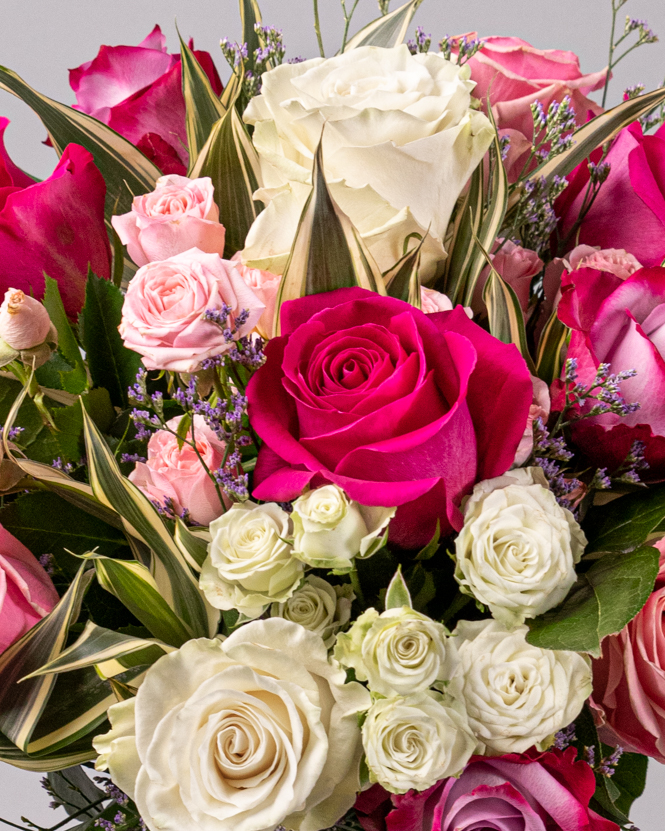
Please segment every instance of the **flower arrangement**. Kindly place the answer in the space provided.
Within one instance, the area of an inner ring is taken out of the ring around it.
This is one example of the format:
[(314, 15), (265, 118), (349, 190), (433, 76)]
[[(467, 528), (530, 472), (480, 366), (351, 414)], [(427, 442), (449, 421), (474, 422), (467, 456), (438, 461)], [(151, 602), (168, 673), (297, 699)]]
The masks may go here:
[(407, 41), (417, 0), (392, 10), (381, 0), (377, 20), (352, 35), (352, 10), (341, 0), (346, 32), (338, 54), (325, 57), (314, 3), (321, 57), (288, 60), (280, 31), (263, 23), (255, 0), (242, 0), (243, 42), (221, 41), (231, 76), (224, 86), (210, 56), (182, 40), (180, 55), (169, 55), (159, 26), (138, 46), (102, 47), (98, 56), (70, 73), (75, 108), (52, 101), (0, 66), (0, 86), (23, 99), (41, 117), (59, 159), (52, 176), (39, 183), (15, 166), (0, 143), (0, 243), (3, 253), (0, 317), (0, 761), (46, 774), (45, 787), (77, 827), (119, 831), (324, 831), (470, 831), (481, 828), (572, 831), (629, 828), (631, 804), (644, 788), (648, 757), (665, 763), (665, 485), (665, 179), (665, 89), (630, 88), (616, 107), (606, 103), (612, 68), (628, 51), (656, 40), (645, 22), (629, 18), (617, 35), (617, 12), (628, 0), (614, 0), (609, 67), (585, 76), (572, 52), (539, 50), (514, 37), (445, 36), (437, 46), (421, 28)]

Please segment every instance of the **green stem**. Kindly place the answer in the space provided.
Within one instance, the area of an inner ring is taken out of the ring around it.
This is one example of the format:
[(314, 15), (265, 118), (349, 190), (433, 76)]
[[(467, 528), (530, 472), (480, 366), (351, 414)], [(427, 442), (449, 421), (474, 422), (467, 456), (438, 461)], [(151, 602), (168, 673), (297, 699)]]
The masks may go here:
[(448, 608), (444, 614), (442, 621), (445, 625), (450, 620), (468, 604), (472, 600), (471, 596), (458, 591), (450, 606)]
[(360, 0), (355, 0), (354, 4), (349, 14), (347, 14), (346, 9), (345, 0), (341, 0), (342, 8), (344, 16), (345, 24), (343, 34), (342, 43), (340, 51), (342, 53), (344, 52), (347, 40), (350, 23), (359, 1)]
[(318, 4), (318, 0), (313, 0), (314, 16), (314, 27), (321, 57), (325, 58), (325, 54), (321, 31), (319, 16)]
[(601, 106), (605, 108), (612, 67), (613, 65), (613, 58), (615, 46), (614, 40), (616, 23), (617, 9), (615, 5), (615, 0), (612, 0), (612, 20), (610, 42), (608, 60), (608, 66), (606, 78), (603, 91)]
[(349, 572), (349, 576), (353, 590), (359, 603), (363, 606), (365, 605), (364, 594), (361, 587), (357, 570), (355, 567)]

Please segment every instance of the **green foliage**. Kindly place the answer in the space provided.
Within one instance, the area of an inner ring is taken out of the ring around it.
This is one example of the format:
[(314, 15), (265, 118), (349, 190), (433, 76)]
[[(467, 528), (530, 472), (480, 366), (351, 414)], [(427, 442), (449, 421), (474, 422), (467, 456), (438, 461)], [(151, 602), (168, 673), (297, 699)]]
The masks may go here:
[(191, 50), (179, 35), (180, 40), (182, 69), (182, 81), (183, 95), (186, 107), (186, 122), (188, 145), (190, 157), (190, 167), (192, 167), (212, 130), (216, 122), (225, 115), (225, 109), (210, 85), (210, 81)]
[(83, 392), (87, 386), (87, 376), (84, 361), (66, 315), (61, 299), (57, 282), (46, 275), (45, 280), (46, 287), (43, 302), (58, 333), (58, 351), (70, 367), (68, 371), (59, 372), (61, 388), (71, 393), (77, 394)]
[(412, 607), (411, 596), (405, 580), (402, 574), (401, 566), (399, 566), (389, 585), (386, 593), (385, 602), (385, 609), (400, 608), (404, 606)]
[(580, 576), (566, 598), (559, 606), (531, 621), (527, 642), (542, 648), (589, 652), (598, 657), (600, 653), (600, 643), (605, 636), (618, 632), (638, 613), (651, 594), (658, 571), (659, 553), (656, 549), (646, 546), (625, 554), (608, 554), (593, 564), (589, 570)]
[(403, 42), (414, 14), (423, 0), (411, 0), (391, 13), (383, 15), (364, 27), (345, 44), (344, 51), (363, 46), (393, 47)]
[(586, 551), (587, 555), (598, 552), (627, 552), (644, 543), (649, 536), (665, 518), (665, 485), (652, 485), (647, 489), (623, 496), (602, 506), (592, 506), (585, 516), (583, 527), (589, 542)]
[(86, 356), (91, 377), (94, 385), (108, 390), (112, 404), (123, 409), (128, 405), (127, 388), (135, 382), (136, 375), (141, 365), (141, 358), (137, 353), (125, 347), (118, 331), (122, 312), (123, 298), (119, 289), (109, 281), (100, 278), (91, 272), (88, 276), (86, 288), (85, 304), (79, 319), (79, 333)]

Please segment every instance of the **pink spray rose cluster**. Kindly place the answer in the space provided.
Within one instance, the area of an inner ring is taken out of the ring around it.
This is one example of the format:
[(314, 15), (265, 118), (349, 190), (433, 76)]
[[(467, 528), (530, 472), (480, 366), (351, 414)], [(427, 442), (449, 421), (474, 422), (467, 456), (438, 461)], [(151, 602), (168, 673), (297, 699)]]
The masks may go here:
[(49, 576), (33, 555), (16, 538), (0, 525), (0, 653), (6, 649), (53, 609), (59, 600), (58, 595)]
[[(103, 122), (134, 144), (166, 174), (185, 174), (188, 165), (187, 138), (185, 122), (185, 104), (182, 92), (182, 72), (180, 56), (169, 54), (166, 45), (166, 40), (158, 25), (138, 46), (102, 46), (95, 58), (70, 71), (70, 84), (76, 96), (76, 107)], [(217, 95), (221, 95), (222, 85), (211, 57), (207, 52), (195, 51), (195, 55)]]

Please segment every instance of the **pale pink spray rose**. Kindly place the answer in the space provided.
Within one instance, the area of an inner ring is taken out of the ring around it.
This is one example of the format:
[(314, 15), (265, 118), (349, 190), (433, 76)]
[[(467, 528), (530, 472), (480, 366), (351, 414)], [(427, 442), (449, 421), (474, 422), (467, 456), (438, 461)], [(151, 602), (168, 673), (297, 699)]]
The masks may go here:
[(219, 209), (213, 198), (215, 189), (209, 177), (194, 179), (172, 174), (158, 178), (154, 192), (133, 198), (131, 212), (111, 218), (113, 226), (133, 261), (139, 266), (152, 262), (164, 260), (193, 248), (223, 256), (225, 240), (225, 227), (219, 223)]
[[(543, 262), (535, 251), (523, 247), (508, 240), (498, 239), (490, 256), (494, 268), (501, 277), (514, 290), (524, 314), (528, 309), (530, 294), (531, 279), (543, 269)], [(474, 310), (478, 311), (482, 310), (482, 293), (489, 274), (489, 267), (485, 267), (476, 284), (472, 306)]]
[[(246, 335), (253, 329), (263, 313), (265, 306), (243, 280), (234, 262), (221, 259), (218, 254), (207, 254), (195, 248), (163, 261), (150, 263), (139, 269), (130, 283), (125, 297), (119, 330), (126, 347), (141, 354), (146, 368), (188, 373), (196, 371), (204, 360), (228, 351), (234, 343), (225, 339), (223, 327), (205, 318), (205, 310), (220, 310), (225, 305), (230, 309), (229, 324), (237, 329), (235, 338)], [(235, 324), (236, 317), (245, 310), (249, 313), (241, 324)]]
[(0, 366), (18, 358), (28, 365), (40, 366), (50, 357), (52, 349), (57, 343), (57, 332), (46, 309), (41, 302), (25, 294), (22, 290), (11, 288), (6, 292), (0, 311)]
[[(176, 432), (182, 416), (171, 419), (167, 424), (169, 430), (157, 430), (148, 442), (147, 461), (138, 463), (128, 478), (148, 497), (162, 506), (169, 499), (174, 510), (179, 516), (185, 509), (193, 521), (206, 526), (223, 512), (215, 485), (201, 463), (201, 457), (211, 472), (222, 466), (226, 444), (207, 426), (202, 415), (195, 415), (193, 420), (194, 438), (197, 451), (185, 442), (179, 449)], [(191, 428), (187, 435), (187, 442), (192, 440)], [(231, 503), (225, 499), (225, 506)]]
[(59, 598), (50, 578), (31, 552), (0, 524), (0, 653), (6, 649), (53, 609)]
[(259, 300), (265, 305), (265, 309), (256, 326), (256, 331), (266, 340), (272, 338), (275, 308), (281, 280), (281, 276), (256, 268), (250, 268), (241, 262), (239, 254), (235, 254), (232, 259), (246, 284), (250, 287)]
[(581, 268), (591, 268), (610, 273), (624, 280), (643, 266), (636, 257), (623, 249), (603, 249), (586, 245), (577, 245), (564, 259), (569, 266), (568, 270), (575, 270)]
[(540, 379), (532, 375), (531, 379), (533, 386), (533, 396), (532, 403), (530, 407), (525, 430), (517, 449), (514, 461), (515, 466), (522, 465), (529, 457), (533, 449), (533, 424), (536, 419), (541, 418), (545, 424), (549, 415), (551, 405), (549, 391), (547, 384)]

